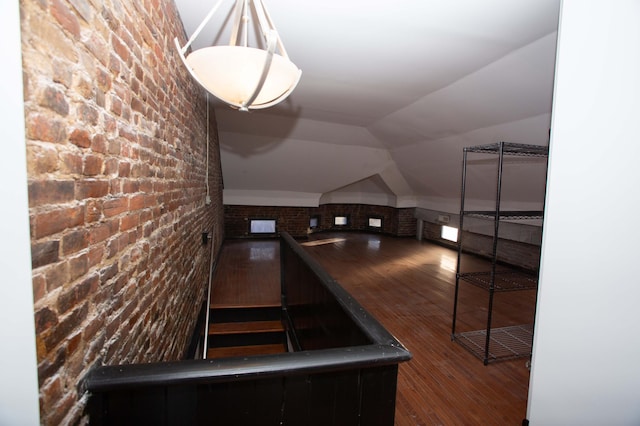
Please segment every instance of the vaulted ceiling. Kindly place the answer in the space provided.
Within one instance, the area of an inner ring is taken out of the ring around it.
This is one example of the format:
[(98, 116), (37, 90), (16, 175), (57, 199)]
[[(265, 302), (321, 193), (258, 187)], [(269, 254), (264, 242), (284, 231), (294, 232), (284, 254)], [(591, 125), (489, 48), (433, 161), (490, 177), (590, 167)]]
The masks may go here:
[[(504, 141), (546, 146), (549, 137), (559, 6), (559, 0), (406, 0), (394, 2), (378, 0), (264, 0), (289, 56), (302, 71), (300, 83), (288, 100), (272, 108), (243, 113), (212, 100), (218, 122), (226, 204), (281, 205), (313, 206), (331, 202), (356, 202), (457, 212), (459, 207), (462, 147)], [(545, 177), (526, 165), (515, 169), (510, 178), (514, 196), (523, 206), (540, 201)], [(228, 0), (193, 44), (194, 49), (227, 42), (220, 29), (227, 23), (234, 1)], [(188, 37), (192, 34), (216, 1), (176, 0)], [(492, 181), (481, 173), (476, 179)]]

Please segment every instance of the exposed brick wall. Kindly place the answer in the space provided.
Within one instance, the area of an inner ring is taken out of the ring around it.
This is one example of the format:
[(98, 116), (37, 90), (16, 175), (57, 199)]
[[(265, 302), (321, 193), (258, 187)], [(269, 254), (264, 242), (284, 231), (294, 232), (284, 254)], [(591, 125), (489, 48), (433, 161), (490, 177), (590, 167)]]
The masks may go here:
[(249, 236), (249, 219), (276, 219), (278, 232), (286, 231), (295, 237), (306, 236), (309, 225), (309, 208), (303, 207), (281, 207), (259, 206), (247, 206), (225, 205), (224, 210), (225, 236), (231, 238), (245, 237)]
[(401, 208), (396, 210), (397, 217), (396, 221), (397, 225), (397, 229), (394, 235), (401, 236), (411, 236), (415, 237), (417, 232), (417, 221), (415, 217), (415, 208)]
[[(414, 236), (416, 232), (416, 221), (413, 215), (413, 208), (397, 209), (392, 207), (371, 205), (353, 204), (327, 204), (317, 207), (299, 207), (249, 206), (225, 205), (225, 235), (230, 238), (245, 237), (249, 236), (249, 219), (256, 218), (276, 219), (278, 232), (285, 231), (296, 237), (305, 237), (309, 231), (309, 219), (317, 214), (320, 218), (319, 228), (313, 232), (332, 230), (361, 231), (370, 231), (367, 219), (371, 216), (382, 218), (383, 228), (380, 232), (398, 236)], [(350, 218), (348, 225), (337, 227), (333, 226), (333, 219), (335, 215), (346, 215)]]
[[(541, 247), (536, 245), (513, 241), (501, 238), (498, 243), (497, 258), (499, 261), (533, 271), (537, 271), (539, 267)], [(464, 248), (470, 252), (479, 254), (486, 257), (490, 257), (493, 251), (493, 238), (488, 236), (467, 232), (464, 235)]]
[(42, 424), (62, 424), (82, 422), (85, 396), (77, 394), (77, 383), (93, 365), (178, 360), (185, 353), (206, 288), (212, 245), (202, 245), (202, 231), (214, 232), (214, 256), (223, 238), (223, 218), (219, 148), (215, 131), (211, 137), (209, 176), (212, 206), (205, 206), (206, 146), (206, 113), (204, 93), (189, 77), (174, 49), (173, 38), (177, 35), (184, 43), (184, 32), (173, 1), (21, 0), (21, 8), (29, 194), (37, 350)]

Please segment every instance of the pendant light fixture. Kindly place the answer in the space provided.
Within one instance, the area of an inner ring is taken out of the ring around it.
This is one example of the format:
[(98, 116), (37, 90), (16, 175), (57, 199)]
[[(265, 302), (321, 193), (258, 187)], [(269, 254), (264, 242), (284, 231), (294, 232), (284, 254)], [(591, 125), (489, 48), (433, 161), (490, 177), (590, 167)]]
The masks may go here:
[[(262, 0), (235, 0), (234, 22), (228, 45), (206, 47), (196, 50), (185, 56), (188, 49), (225, 0), (219, 0), (202, 22), (185, 45), (181, 47), (177, 38), (174, 40), (182, 60), (194, 79), (209, 92), (231, 106), (243, 111), (266, 108), (275, 105), (288, 97), (298, 84), (302, 71), (290, 61), (280, 38)], [(265, 48), (249, 46), (250, 6), (253, 7)]]

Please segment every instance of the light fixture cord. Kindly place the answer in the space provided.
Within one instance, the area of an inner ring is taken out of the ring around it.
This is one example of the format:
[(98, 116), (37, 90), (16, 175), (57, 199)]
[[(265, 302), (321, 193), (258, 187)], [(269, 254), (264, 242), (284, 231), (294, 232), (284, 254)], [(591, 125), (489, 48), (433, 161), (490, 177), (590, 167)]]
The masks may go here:
[(205, 175), (206, 195), (208, 201), (210, 196), (209, 179), (209, 148), (210, 140), (209, 121), (210, 123), (209, 116), (209, 93), (205, 91), (206, 93), (206, 122), (207, 120), (206, 127), (206, 168)]
[(244, 0), (244, 5), (243, 27), (244, 47), (248, 47), (248, 37), (249, 17), (249, 13), (248, 8), (249, 10), (248, 0)]

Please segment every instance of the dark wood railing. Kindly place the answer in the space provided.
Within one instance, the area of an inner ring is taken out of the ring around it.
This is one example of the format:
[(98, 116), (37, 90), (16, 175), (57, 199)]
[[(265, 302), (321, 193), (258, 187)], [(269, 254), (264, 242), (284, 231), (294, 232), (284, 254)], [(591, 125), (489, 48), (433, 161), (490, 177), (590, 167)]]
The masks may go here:
[(291, 351), (286, 353), (245, 357), (99, 367), (92, 370), (80, 385), (90, 394), (88, 406), (90, 423), (94, 425), (205, 425), (393, 425), (394, 419), (398, 364), (411, 359), (411, 354), (333, 279), (286, 233), (281, 238), (281, 271), (283, 315)]

